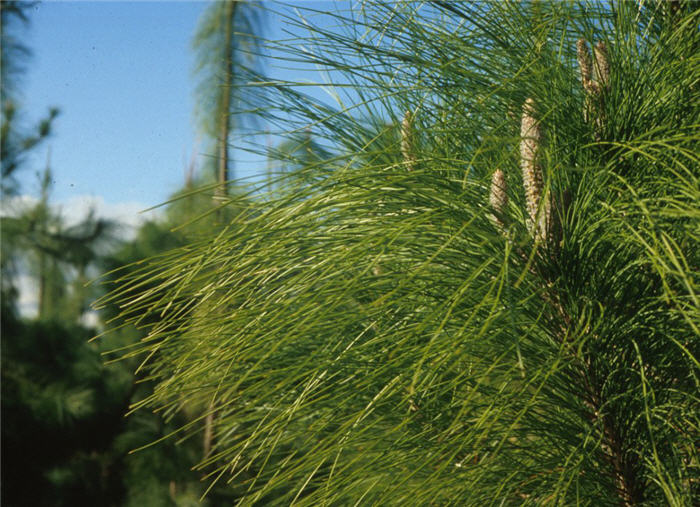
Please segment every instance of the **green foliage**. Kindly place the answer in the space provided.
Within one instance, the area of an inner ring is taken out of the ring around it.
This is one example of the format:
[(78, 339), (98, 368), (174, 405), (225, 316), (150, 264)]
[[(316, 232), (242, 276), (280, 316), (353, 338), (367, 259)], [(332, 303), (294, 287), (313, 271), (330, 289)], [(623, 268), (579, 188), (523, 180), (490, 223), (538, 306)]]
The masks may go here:
[(3, 304), (2, 321), (2, 442), (3, 505), (118, 505), (122, 493), (120, 456), (109, 452), (111, 441), (123, 426), (122, 415), (128, 403), (132, 377), (128, 369), (103, 366), (99, 349), (107, 344), (87, 344), (94, 331), (77, 325), (53, 320), (40, 320), (28, 323), (17, 319)]
[(8, 295), (3, 305), (12, 306), (16, 296), (15, 279), (20, 272), (30, 275), (38, 282), (38, 316), (44, 318), (60, 318), (71, 323), (77, 322), (88, 309), (91, 293), (85, 286), (90, 270), (106, 249), (114, 244), (117, 225), (113, 221), (96, 218), (92, 212), (76, 224), (67, 225), (58, 211), (52, 208), (49, 201), (51, 174), (47, 168), (42, 179), (42, 197), (36, 204), (24, 205), (21, 201), (12, 208), (7, 208), (12, 213), (0, 218), (3, 236), (1, 269), (3, 295)]
[[(191, 470), (204, 454), (202, 438), (191, 438), (180, 441), (164, 440), (184, 425), (201, 429), (205, 426), (200, 415), (206, 407), (184, 404), (179, 411), (168, 411), (164, 414), (139, 411), (127, 417), (124, 429), (115, 439), (113, 450), (123, 457), (123, 479), (126, 505), (226, 505), (232, 503), (232, 493), (226, 488), (213, 489), (204, 503), (198, 502), (207, 486), (200, 481), (202, 474)], [(245, 206), (245, 199), (237, 198), (223, 208), (213, 206), (211, 186), (200, 186), (194, 181), (190, 186), (176, 193), (164, 210), (160, 219), (147, 222), (141, 226), (133, 239), (103, 259), (103, 268), (108, 272), (103, 282), (109, 285), (124, 277), (139, 276), (147, 262), (171, 256), (173, 251), (185, 251), (192, 242), (197, 242), (221, 230), (221, 221), (228, 221)], [(148, 314), (141, 323), (126, 322), (119, 317), (120, 309), (113, 305), (106, 305), (101, 313), (103, 319), (119, 329), (104, 339), (106, 348), (119, 351), (119, 355), (130, 358), (114, 363), (127, 370), (137, 370), (141, 360), (129, 351), (141, 348), (149, 339), (143, 330), (145, 326), (158, 324), (160, 316)], [(148, 399), (155, 385), (150, 375), (142, 371), (137, 371), (129, 406), (131, 410), (142, 405), (144, 399)], [(133, 290), (132, 294), (154, 287), (147, 282)], [(104, 353), (105, 359), (112, 360), (116, 354)]]
[[(546, 503), (570, 505), (693, 505), (700, 496), (698, 369), (699, 164), (698, 5), (615, 3), (611, 8), (595, 3), (367, 3), (340, 20), (346, 31), (310, 25), (308, 61), (329, 71), (334, 88), (345, 90), (337, 108), (305, 96), (295, 88), (269, 84), (278, 113), (309, 122), (329, 153), (326, 161), (298, 168), (286, 193), (232, 215), (229, 225), (121, 276), (122, 287), (106, 299), (122, 305), (124, 322), (139, 326), (147, 337), (128, 353), (141, 354), (154, 390), (139, 404), (172, 416), (187, 407), (214, 414), (214, 452), (199, 465), (212, 479), (229, 483), (240, 503), (529, 505)], [(595, 56), (595, 85), (582, 80), (578, 40), (607, 44), (607, 57)], [(489, 206), (491, 176), (502, 169), (507, 197)], [(182, 436), (201, 429), (201, 424), (185, 424)], [(315, 182), (299, 187), (299, 178)]]
[[(171, 441), (130, 455), (130, 451), (160, 439), (197, 417), (190, 410), (177, 414), (166, 422), (160, 415), (140, 412), (127, 420), (124, 416), (130, 406), (148, 395), (154, 385), (142, 375), (133, 375), (138, 362), (104, 363), (106, 350), (126, 347), (143, 337), (136, 329), (125, 327), (105, 340), (88, 342), (98, 331), (80, 324), (90, 301), (101, 292), (101, 286), (85, 286), (97, 267), (110, 269), (127, 265), (185, 244), (187, 240), (208, 231), (237, 208), (233, 204), (216, 213), (212, 208), (212, 195), (186, 188), (168, 207), (163, 221), (147, 223), (139, 229), (134, 241), (117, 242), (118, 224), (98, 218), (91, 212), (76, 224), (68, 224), (50, 201), (51, 171), (47, 166), (41, 181), (41, 194), (36, 204), (21, 197), (3, 202), (1, 254), (2, 288), (1, 302), (2, 377), (2, 504), (8, 506), (145, 505), (150, 506), (197, 505), (204, 488), (199, 475), (189, 470), (202, 455), (202, 442), (192, 440), (178, 445)], [(17, 21), (28, 22), (29, 2), (2, 2), (2, 187), (3, 199), (21, 191), (15, 179), (17, 171), (27, 166), (28, 154), (49, 136), (56, 109), (32, 131), (21, 126), (18, 85), (29, 51), (18, 38)], [(18, 316), (19, 276), (27, 276), (37, 282), (38, 316), (33, 319)], [(230, 493), (214, 491), (203, 505), (231, 504)], [(196, 228), (185, 223), (199, 217)], [(115, 312), (106, 312), (103, 318), (114, 318)]]

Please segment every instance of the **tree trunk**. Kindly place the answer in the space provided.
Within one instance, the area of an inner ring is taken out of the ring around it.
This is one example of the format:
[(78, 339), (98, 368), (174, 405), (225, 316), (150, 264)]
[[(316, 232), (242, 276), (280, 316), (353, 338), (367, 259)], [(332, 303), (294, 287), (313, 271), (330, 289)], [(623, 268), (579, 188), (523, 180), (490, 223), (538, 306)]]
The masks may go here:
[(209, 412), (206, 416), (205, 420), (205, 424), (203, 442), (203, 456), (205, 460), (210, 454), (212, 447), (213, 438), (213, 434), (214, 412), (213, 413), (214, 406), (213, 402), (210, 403), (208, 408)]
[(231, 127), (230, 109), (232, 84), (234, 67), (233, 26), (237, 3), (235, 0), (231, 0), (226, 2), (224, 14), (225, 18), (225, 66), (224, 79), (221, 91), (222, 94), (220, 103), (219, 114), (218, 150), (219, 154), (217, 182), (219, 183), (216, 194), (217, 197), (225, 197), (227, 194), (226, 182), (232, 178), (229, 172), (229, 149), (228, 144)]
[(39, 261), (39, 280), (38, 303), (37, 314), (39, 318), (46, 317), (48, 312), (47, 303), (47, 269), (46, 254), (40, 250), (38, 251)]
[[(51, 183), (51, 146), (47, 148), (46, 167), (41, 182), (41, 196), (38, 211), (39, 209), (39, 236), (43, 239), (48, 235), (49, 225), (48, 223), (50, 214), (48, 202)], [(47, 254), (40, 246), (37, 250), (39, 270), (38, 318), (48, 317), (49, 311), (51, 293), (49, 289), (49, 268), (48, 263)]]

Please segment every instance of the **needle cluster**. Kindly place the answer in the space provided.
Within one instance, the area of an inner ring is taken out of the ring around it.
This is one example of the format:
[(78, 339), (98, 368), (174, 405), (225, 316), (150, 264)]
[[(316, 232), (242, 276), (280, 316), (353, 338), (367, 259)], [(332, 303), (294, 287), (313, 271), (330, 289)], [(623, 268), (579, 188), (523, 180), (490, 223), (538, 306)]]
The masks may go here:
[[(267, 86), (271, 103), (259, 114), (272, 125), (287, 120), (291, 136), (311, 124), (315, 145), (325, 149), (256, 201), (244, 206), (224, 229), (132, 270), (105, 301), (121, 305), (125, 322), (145, 328), (149, 336), (127, 353), (145, 357), (144, 370), (159, 386), (139, 406), (172, 414), (185, 407), (202, 407), (202, 419), (182, 430), (183, 435), (202, 430), (210, 412), (211, 451), (199, 466), (212, 481), (227, 481), (238, 504), (375, 505), (693, 505), (700, 496), (699, 300), (700, 147), (697, 66), (699, 7), (682, 1), (671, 24), (662, 19), (663, 9), (652, 3), (546, 2), (362, 2), (357, 10), (305, 16), (296, 27), (308, 34), (308, 44), (278, 42), (275, 54), (326, 71), (333, 102), (305, 92), (310, 82), (302, 77), (296, 85), (258, 77), (255, 86)], [(601, 41), (590, 54), (582, 38)], [(420, 122), (405, 112), (420, 110)]]

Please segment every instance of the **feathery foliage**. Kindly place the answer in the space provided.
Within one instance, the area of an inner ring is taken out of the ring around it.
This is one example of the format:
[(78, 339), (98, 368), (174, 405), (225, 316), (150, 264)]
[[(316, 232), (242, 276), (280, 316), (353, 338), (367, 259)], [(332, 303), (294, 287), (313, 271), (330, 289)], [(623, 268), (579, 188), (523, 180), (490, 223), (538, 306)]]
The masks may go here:
[[(214, 450), (199, 466), (214, 480), (229, 481), (241, 504), (275, 502), (314, 505), (353, 503), (411, 505), (445, 504), (690, 505), (699, 499), (698, 281), (700, 226), (698, 4), (614, 3), (365, 3), (348, 13), (327, 13), (325, 22), (299, 21), (310, 30), (305, 48), (289, 41), (276, 49), (327, 71), (336, 105), (320, 102), (292, 83), (268, 82), (270, 122), (285, 116), (296, 133), (306, 123), (328, 154), (297, 171), (288, 190), (241, 211), (222, 232), (189, 244), (123, 275), (120, 287), (103, 301), (122, 304), (124, 318), (149, 334), (127, 354), (144, 356), (143, 368), (158, 387), (134, 408), (149, 407), (173, 417), (181, 407), (198, 404), (214, 415)], [(582, 60), (589, 46), (599, 50)], [(314, 183), (299, 187), (299, 176)], [(193, 423), (181, 432), (202, 429)]]
[(263, 24), (262, 10), (257, 2), (241, 0), (215, 0), (207, 9), (200, 20), (193, 44), (197, 57), (195, 70), (199, 81), (196, 88), (197, 106), (195, 111), (201, 130), (216, 150), (217, 181), (223, 185), (218, 188), (222, 196), (226, 193), (223, 184), (232, 179), (232, 165), (229, 155), (229, 146), (233, 129), (242, 127), (240, 119), (251, 119), (250, 115), (241, 115), (239, 104), (243, 97), (250, 90), (243, 86), (252, 70), (259, 70), (261, 61), (260, 55), (261, 43), (260, 34)]

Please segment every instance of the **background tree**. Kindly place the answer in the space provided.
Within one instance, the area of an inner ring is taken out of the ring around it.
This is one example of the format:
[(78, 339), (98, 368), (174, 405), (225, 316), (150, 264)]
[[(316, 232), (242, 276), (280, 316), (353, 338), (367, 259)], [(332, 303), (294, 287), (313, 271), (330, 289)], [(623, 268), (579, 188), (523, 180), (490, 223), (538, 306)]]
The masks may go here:
[[(7, 506), (96, 504), (117, 505), (121, 496), (119, 456), (106, 451), (121, 425), (121, 416), (128, 400), (130, 374), (128, 370), (116, 371), (102, 364), (99, 345), (86, 343), (95, 332), (77, 323), (86, 303), (83, 290), (65, 294), (71, 269), (86, 272), (98, 256), (96, 245), (104, 241), (106, 232), (111, 229), (106, 222), (90, 217), (71, 227), (66, 226), (49, 203), (50, 172), (47, 167), (42, 183), (42, 194), (36, 204), (24, 207), (8, 199), (21, 190), (15, 178), (17, 171), (27, 167), (28, 157), (49, 135), (57, 110), (53, 109), (35, 130), (24, 128), (21, 123), (19, 86), (30, 52), (22, 43), (22, 32), (28, 23), (27, 13), (35, 4), (28, 2), (2, 2), (2, 114), (1, 139), (3, 215), (1, 219), (2, 243), (1, 273), (2, 281), (0, 332), (2, 343), (2, 503)], [(17, 274), (34, 274), (41, 289), (37, 299), (41, 319), (22, 318), (17, 310)], [(57, 307), (73, 297), (79, 298), (74, 306)]]
[[(217, 411), (214, 453), (200, 464), (214, 479), (230, 481), (241, 503), (290, 502), (308, 505), (360, 502), (383, 504), (500, 504), (693, 505), (698, 499), (698, 328), (698, 153), (698, 9), (695, 3), (653, 4), (435, 2), (430, 4), (365, 4), (347, 16), (330, 15), (342, 28), (333, 30), (303, 22), (310, 31), (306, 61), (334, 72), (333, 84), (346, 90), (353, 107), (322, 106), (292, 87), (273, 90), (280, 111), (306, 113), (319, 138), (338, 149), (329, 162), (334, 169), (312, 187), (297, 188), (236, 217), (237, 234), (216, 234), (159, 259), (143, 272), (126, 277), (122, 301), (125, 322), (142, 322), (144, 314), (159, 317), (148, 326), (148, 372), (158, 384), (145, 406), (164, 408), (211, 403)], [(366, 158), (366, 146), (371, 124), (401, 124), (400, 156)], [(129, 292), (148, 280), (148, 291)], [(313, 177), (318, 165), (301, 169)]]
[(0, 107), (0, 149), (2, 164), (2, 183), (0, 189), (3, 197), (14, 194), (18, 188), (14, 178), (16, 170), (21, 166), (26, 155), (50, 135), (52, 122), (58, 114), (58, 109), (52, 107), (46, 116), (35, 128), (28, 131), (20, 126), (21, 119), (19, 113), (18, 104), (21, 100), (19, 89), (26, 67), (26, 63), (32, 53), (23, 42), (21, 34), (28, 24), (27, 13), (36, 3), (12, 1), (4, 1), (0, 7), (0, 95), (2, 103)]
[(0, 218), (3, 230), (2, 261), (3, 283), (7, 288), (7, 294), (12, 292), (15, 278), (21, 273), (25, 276), (36, 281), (38, 286), (37, 303), (37, 314), (39, 318), (60, 318), (74, 323), (79, 321), (89, 307), (90, 295), (85, 285), (89, 276), (95, 274), (95, 264), (111, 245), (115, 245), (116, 224), (108, 220), (96, 218), (92, 212), (76, 224), (66, 224), (58, 211), (50, 204), (51, 172), (48, 166), (42, 175), (40, 200), (33, 204), (16, 203), (9, 215)]
[(192, 44), (197, 56), (196, 73), (199, 79), (196, 91), (197, 100), (195, 113), (204, 134), (212, 140), (215, 148), (216, 176), (218, 196), (227, 195), (226, 182), (233, 180), (232, 161), (230, 155), (231, 136), (235, 129), (242, 127), (239, 120), (247, 115), (241, 113), (242, 94), (248, 91), (240, 87), (248, 80), (249, 71), (261, 65), (261, 51), (260, 37), (263, 25), (262, 10), (256, 2), (236, 0), (215, 0), (202, 16)]
[[(19, 86), (30, 52), (22, 43), (33, 2), (2, 2), (2, 171), (3, 215), (0, 219), (2, 284), (0, 328), (2, 343), (2, 504), (7, 506), (118, 505), (166, 505), (194, 503), (203, 491), (197, 476), (188, 471), (202, 450), (200, 444), (191, 458), (192, 446), (176, 446), (172, 443), (145, 451), (132, 460), (127, 458), (128, 452), (162, 437), (188, 419), (182, 415), (169, 424), (156, 415), (123, 419), (130, 403), (141, 398), (147, 383), (136, 389), (133, 363), (103, 364), (103, 352), (125, 346), (142, 337), (137, 333), (120, 333), (105, 341), (88, 343), (98, 330), (86, 325), (84, 314), (100, 287), (84, 285), (105, 262), (105, 255), (117, 247), (118, 225), (90, 213), (76, 223), (67, 223), (50, 198), (52, 176), (49, 162), (42, 174), (39, 199), (18, 198), (22, 190), (15, 177), (18, 171), (31, 168), (29, 156), (48, 138), (56, 109), (34, 129), (23, 127)], [(37, 317), (18, 311), (19, 277), (36, 281)], [(168, 226), (159, 232), (157, 246), (147, 232), (139, 234), (141, 255), (150, 248), (166, 248), (178, 244)], [(128, 242), (113, 256), (127, 256), (131, 246)]]
[[(287, 187), (291, 186), (290, 178), (300, 175), (310, 176), (313, 172), (308, 170), (311, 166), (317, 168), (317, 177), (321, 177), (324, 171), (319, 166), (326, 165), (329, 158), (329, 152), (314, 139), (310, 129), (305, 129), (302, 133), (297, 132), (290, 134), (275, 147), (270, 147), (267, 151), (268, 162), (267, 173), (268, 183), (267, 187), (271, 190), (278, 186)], [(316, 178), (304, 180), (297, 180), (299, 186), (313, 185)]]

